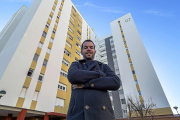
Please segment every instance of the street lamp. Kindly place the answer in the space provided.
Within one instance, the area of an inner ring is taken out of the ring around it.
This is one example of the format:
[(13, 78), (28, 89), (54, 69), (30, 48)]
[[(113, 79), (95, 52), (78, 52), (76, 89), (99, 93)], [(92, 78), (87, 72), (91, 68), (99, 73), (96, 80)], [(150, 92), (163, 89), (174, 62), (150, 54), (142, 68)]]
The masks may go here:
[(175, 109), (176, 109), (177, 113), (179, 114), (177, 109), (179, 108), (176, 106), (172, 107)]
[(0, 93), (0, 100), (1, 98), (2, 97), (6, 94), (6, 91), (5, 90), (1, 90)]

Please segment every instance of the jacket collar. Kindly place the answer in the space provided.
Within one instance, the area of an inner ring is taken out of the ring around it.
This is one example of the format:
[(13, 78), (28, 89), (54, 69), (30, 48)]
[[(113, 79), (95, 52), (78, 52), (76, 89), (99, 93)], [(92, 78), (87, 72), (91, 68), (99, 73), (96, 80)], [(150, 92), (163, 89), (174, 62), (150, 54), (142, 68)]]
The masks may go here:
[[(94, 67), (94, 66), (98, 64), (102, 64), (102, 63), (96, 60), (94, 60), (94, 62), (89, 66), (87, 70), (89, 70)], [(87, 61), (84, 59), (78, 60), (80, 63), (85, 63)]]

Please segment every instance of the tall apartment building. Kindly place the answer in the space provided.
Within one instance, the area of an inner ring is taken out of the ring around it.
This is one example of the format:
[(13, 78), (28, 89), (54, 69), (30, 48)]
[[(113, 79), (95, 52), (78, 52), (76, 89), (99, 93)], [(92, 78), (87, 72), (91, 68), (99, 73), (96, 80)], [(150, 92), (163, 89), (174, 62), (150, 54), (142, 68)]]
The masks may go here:
[(23, 13), (14, 15), (20, 18), (16, 19), (12, 18), (7, 26), (2, 30), (0, 38), (0, 43), (4, 43), (0, 47), (0, 90), (5, 90), (6, 94), (0, 100), (0, 116), (16, 117), (20, 120), (23, 120), (25, 116), (30, 119), (35, 118), (48, 120), (50, 116), (55, 119), (58, 118), (65, 119), (67, 112), (71, 94), (71, 85), (67, 79), (68, 69), (71, 63), (76, 60), (81, 59), (80, 50), (81, 45), (84, 40), (89, 39), (93, 40), (96, 46), (97, 53), (95, 59), (109, 65), (121, 79), (122, 85), (118, 91), (109, 91), (112, 104), (116, 118), (120, 118), (127, 117), (126, 95), (138, 95), (139, 99), (142, 101), (150, 97), (152, 97), (157, 106), (160, 115), (168, 114), (172, 114), (170, 107), (148, 56), (132, 18), (130, 13), (124, 16), (119, 18), (111, 23), (112, 34), (106, 36), (102, 38), (98, 38), (92, 28), (88, 24), (80, 13), (71, 1), (72, 0), (34, 0), (28, 9), (23, 7), (16, 13)]
[[(35, 116), (41, 116), (46, 114), (46, 117), (55, 115), (65, 119), (68, 108), (71, 94), (71, 86), (67, 79), (67, 74), (69, 66), (72, 62), (81, 58), (80, 53), (80, 47), (83, 41), (84, 40), (89, 39), (96, 40), (96, 36), (94, 32), (71, 1), (72, 0), (34, 0), (31, 6), (27, 9), (22, 17), (13, 32), (8, 31), (13, 24), (17, 24), (14, 20), (4, 34), (8, 34), (10, 38), (4, 39), (0, 39), (6, 42), (5, 46), (1, 46), (0, 61), (0, 90), (5, 90), (7, 94), (0, 99), (0, 116), (7, 116), (12, 113), (14, 117), (18, 117), (20, 120), (22, 116), (26, 114), (26, 117)], [(2, 38), (4, 37), (2, 34)]]

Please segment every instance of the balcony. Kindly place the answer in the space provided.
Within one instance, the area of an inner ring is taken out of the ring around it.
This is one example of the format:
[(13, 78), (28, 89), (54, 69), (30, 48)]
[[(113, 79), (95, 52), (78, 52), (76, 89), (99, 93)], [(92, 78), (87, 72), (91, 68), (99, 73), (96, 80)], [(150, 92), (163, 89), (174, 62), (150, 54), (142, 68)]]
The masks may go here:
[(103, 56), (105, 57), (100, 58), (100, 61), (104, 61), (102, 60), (107, 59), (107, 56)]
[(104, 46), (100, 48), (99, 47), (99, 51), (107, 50), (106, 49), (106, 47)]
[(105, 52), (107, 51), (104, 51), (99, 53), (101, 56), (107, 53)]

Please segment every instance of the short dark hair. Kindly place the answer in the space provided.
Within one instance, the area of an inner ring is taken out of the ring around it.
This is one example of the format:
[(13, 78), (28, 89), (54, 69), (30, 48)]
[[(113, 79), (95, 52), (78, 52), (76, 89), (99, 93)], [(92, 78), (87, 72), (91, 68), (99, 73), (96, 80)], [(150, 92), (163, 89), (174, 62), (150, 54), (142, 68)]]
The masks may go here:
[(91, 40), (86, 40), (82, 43), (81, 50), (83, 49), (83, 44), (86, 42), (92, 42), (94, 46), (94, 50), (95, 49), (95, 45), (93, 41)]

